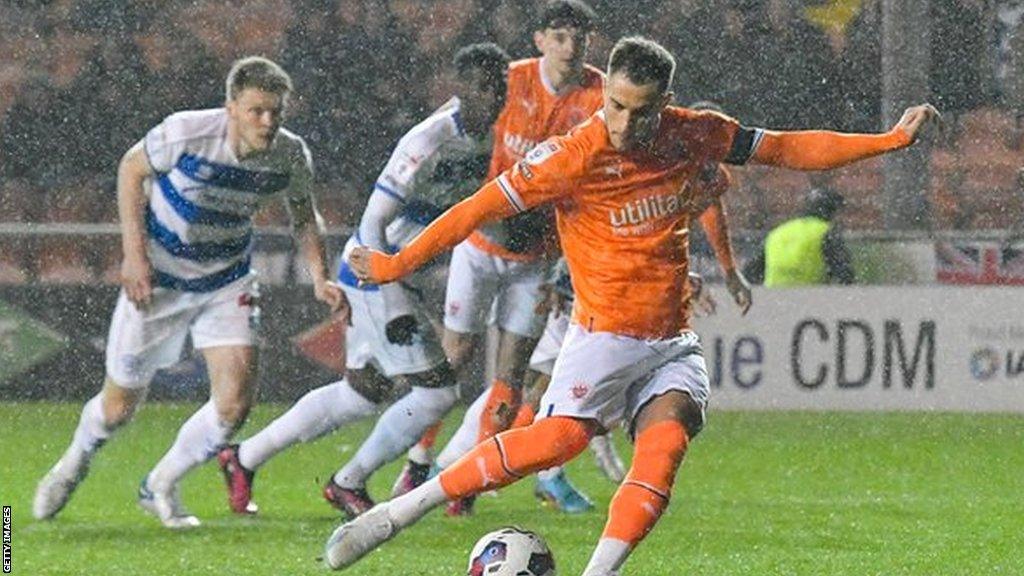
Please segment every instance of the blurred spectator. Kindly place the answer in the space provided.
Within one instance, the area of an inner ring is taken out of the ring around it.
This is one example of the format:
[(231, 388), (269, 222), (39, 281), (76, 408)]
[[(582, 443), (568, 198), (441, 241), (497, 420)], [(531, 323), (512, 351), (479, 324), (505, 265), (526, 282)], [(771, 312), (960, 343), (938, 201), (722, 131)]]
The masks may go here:
[(805, 208), (802, 215), (787, 221), (773, 229), (768, 235), (758, 256), (745, 267), (745, 275), (751, 283), (762, 283), (767, 287), (790, 287), (832, 283), (841, 284), (852, 284), (855, 278), (850, 256), (843, 240), (840, 229), (833, 222), (836, 215), (843, 208), (844, 198), (836, 192), (828, 189), (815, 188), (810, 190), (805, 201)]

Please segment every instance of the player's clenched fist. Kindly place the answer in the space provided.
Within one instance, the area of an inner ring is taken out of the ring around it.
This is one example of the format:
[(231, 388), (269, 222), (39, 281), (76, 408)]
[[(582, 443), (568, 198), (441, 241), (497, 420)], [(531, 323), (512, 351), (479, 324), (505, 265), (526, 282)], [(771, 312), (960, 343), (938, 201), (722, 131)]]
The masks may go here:
[(383, 273), (382, 266), (390, 257), (384, 253), (364, 247), (355, 247), (350, 254), (348, 262), (353, 272), (360, 281), (377, 284), (384, 283), (394, 280), (396, 278), (389, 278)]
[(934, 120), (939, 120), (941, 116), (936, 108), (930, 104), (923, 104), (906, 109), (903, 115), (897, 125), (905, 131), (912, 141), (916, 141), (918, 137), (918, 133), (923, 126), (927, 123)]
[(152, 294), (152, 284), (151, 279), (152, 269), (146, 257), (134, 257), (126, 256), (122, 262), (121, 271), (121, 283), (129, 300), (140, 309), (149, 305)]

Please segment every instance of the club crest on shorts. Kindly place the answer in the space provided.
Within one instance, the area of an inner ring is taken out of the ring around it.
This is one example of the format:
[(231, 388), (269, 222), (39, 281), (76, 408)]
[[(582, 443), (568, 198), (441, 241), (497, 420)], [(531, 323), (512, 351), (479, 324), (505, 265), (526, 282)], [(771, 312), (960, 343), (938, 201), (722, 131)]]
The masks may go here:
[(586, 383), (581, 381), (575, 381), (572, 387), (571, 391), (573, 398), (578, 400), (584, 398), (588, 394), (590, 390), (590, 386)]
[(458, 316), (461, 309), (461, 302), (454, 301), (449, 303), (447, 307), (447, 311), (448, 315), (453, 316)]
[(143, 360), (140, 356), (132, 354), (125, 354), (120, 357), (121, 366), (125, 373), (131, 377), (135, 377), (142, 372), (143, 364)]

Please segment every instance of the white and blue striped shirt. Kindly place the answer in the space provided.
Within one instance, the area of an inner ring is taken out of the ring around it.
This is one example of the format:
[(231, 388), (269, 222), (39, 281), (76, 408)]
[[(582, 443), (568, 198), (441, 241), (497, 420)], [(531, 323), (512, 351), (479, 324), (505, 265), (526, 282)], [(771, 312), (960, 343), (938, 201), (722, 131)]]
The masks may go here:
[(269, 150), (241, 161), (237, 159), (227, 140), (228, 115), (224, 108), (174, 113), (144, 136), (144, 149), (154, 171), (145, 218), (149, 242), (148, 250), (158, 286), (192, 292), (205, 292), (218, 289), (250, 273), (250, 257), (252, 241), (252, 217), (262, 205), (273, 199), (306, 197), (311, 194), (313, 175), (309, 150), (301, 138), (283, 128), (279, 130)]

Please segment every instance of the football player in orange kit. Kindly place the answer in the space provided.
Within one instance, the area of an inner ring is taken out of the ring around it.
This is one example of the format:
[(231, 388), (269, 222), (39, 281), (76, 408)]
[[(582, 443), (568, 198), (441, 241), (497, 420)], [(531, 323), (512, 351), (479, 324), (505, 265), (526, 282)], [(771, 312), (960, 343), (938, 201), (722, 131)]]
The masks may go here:
[[(553, 216), (544, 208), (480, 227), (454, 250), (450, 262), (445, 306), (443, 347), (459, 381), (464, 381), (491, 312), (499, 334), (494, 379), (467, 412), (462, 425), (438, 457), (437, 464), (442, 468), (454, 462), (479, 442), (509, 427), (521, 403), (522, 386), (529, 357), (543, 331), (546, 315), (536, 312), (550, 264), (545, 257), (545, 245), (553, 242)], [(488, 181), (516, 164), (538, 143), (552, 136), (564, 134), (599, 110), (603, 100), (603, 73), (584, 63), (596, 16), (591, 8), (580, 0), (552, 0), (545, 5), (534, 33), (534, 42), (542, 57), (515, 61), (509, 67), (506, 103), (494, 126), (494, 146), (488, 173)], [(409, 461), (395, 485), (394, 494), (401, 494), (425, 480), (430, 468), (422, 442), (411, 450)], [(453, 502), (447, 513), (457, 515), (470, 512), (473, 498)], [(562, 477), (558, 478), (566, 493), (586, 503)], [(426, 443), (433, 442), (428, 433)]]
[(914, 143), (922, 126), (938, 114), (929, 104), (909, 108), (894, 128), (882, 134), (848, 134), (825, 131), (782, 132), (745, 127), (727, 116), (669, 106), (675, 61), (658, 43), (642, 38), (624, 38), (617, 43), (610, 56), (603, 111), (568, 134), (542, 143), (525, 159), (437, 219), (400, 252), (392, 256), (367, 250), (353, 253), (349, 260), (356, 274), (377, 284), (396, 280), (457, 243), (482, 223), (504, 218), (546, 202), (555, 204), (560, 239), (577, 294), (570, 327), (537, 419), (528, 427), (510, 430), (480, 444), (453, 465), (409, 493), (375, 507), (361, 517), (338, 528), (326, 543), (326, 562), (335, 570), (350, 565), (445, 501), (504, 486), (534, 472), (570, 460), (585, 448), (591, 436), (616, 418), (627, 417), (636, 446), (632, 466), (611, 503), (605, 528), (583, 576), (614, 576), (636, 546), (654, 526), (667, 505), (676, 474), (688, 445), (704, 425), (709, 383), (698, 339), (689, 326), (690, 290), (687, 273), (687, 236), (695, 177), (706, 163), (756, 163), (808, 171), (830, 169), (906, 147)]

